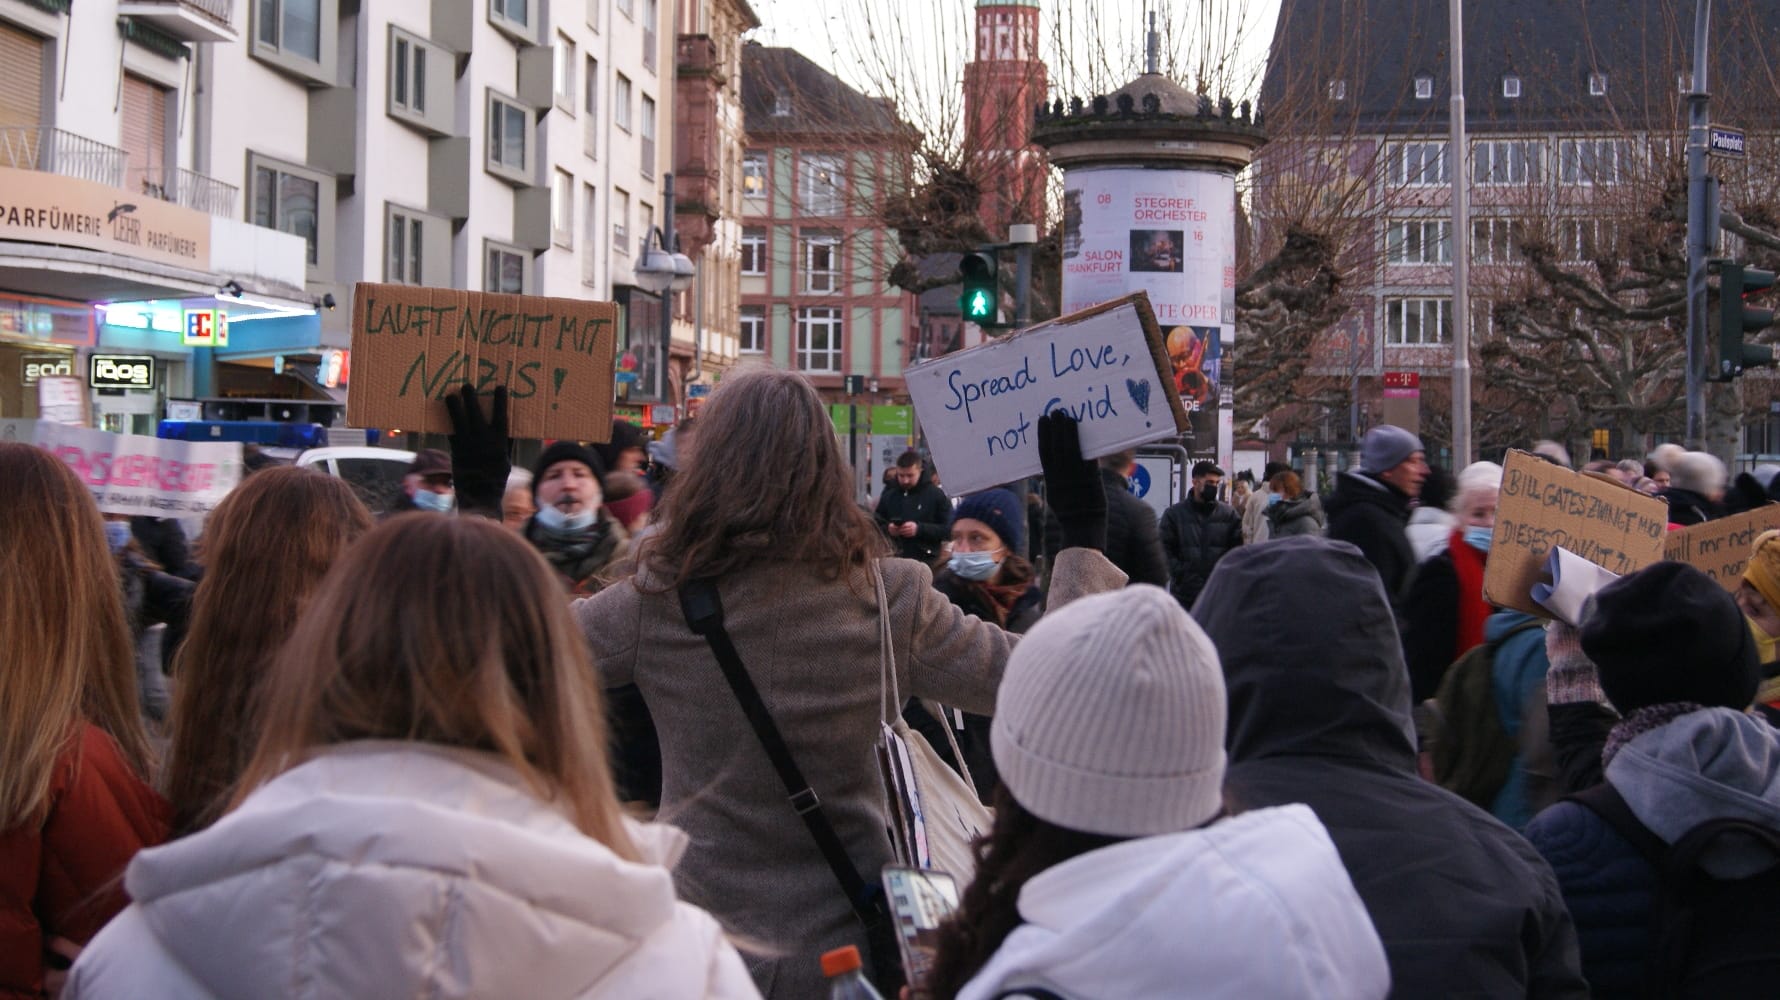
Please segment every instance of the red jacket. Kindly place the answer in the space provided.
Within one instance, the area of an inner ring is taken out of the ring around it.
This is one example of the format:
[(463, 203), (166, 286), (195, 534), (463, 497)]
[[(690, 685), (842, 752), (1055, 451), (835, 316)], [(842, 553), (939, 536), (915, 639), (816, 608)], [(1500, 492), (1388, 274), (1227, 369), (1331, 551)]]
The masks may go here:
[(161, 843), (168, 833), (169, 808), (163, 799), (133, 773), (110, 738), (97, 727), (85, 723), (78, 743), (72, 743), (56, 764), (43, 821), (0, 832), (0, 998), (41, 997), (45, 941), (55, 935), (85, 945), (127, 902), (122, 883), (123, 869), (140, 848)]

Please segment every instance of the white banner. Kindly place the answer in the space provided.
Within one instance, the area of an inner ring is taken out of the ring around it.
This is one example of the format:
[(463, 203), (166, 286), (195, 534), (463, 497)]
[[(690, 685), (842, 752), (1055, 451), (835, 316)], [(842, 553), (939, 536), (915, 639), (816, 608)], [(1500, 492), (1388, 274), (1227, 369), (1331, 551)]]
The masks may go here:
[(1222, 357), (1233, 343), (1235, 318), (1235, 180), (1231, 174), (1187, 169), (1085, 168), (1069, 170), (1065, 178), (1062, 307), (1065, 314), (1141, 290), (1146, 292), (1165, 336), (1177, 390), (1190, 416), (1192, 457), (1228, 461), (1229, 445), (1223, 443), (1219, 418)]
[(112, 433), (39, 420), (36, 430), (36, 443), (65, 461), (91, 490), (100, 510), (104, 513), (179, 518), (206, 515), (239, 482), (242, 472), (241, 446), (237, 443), (195, 443)]

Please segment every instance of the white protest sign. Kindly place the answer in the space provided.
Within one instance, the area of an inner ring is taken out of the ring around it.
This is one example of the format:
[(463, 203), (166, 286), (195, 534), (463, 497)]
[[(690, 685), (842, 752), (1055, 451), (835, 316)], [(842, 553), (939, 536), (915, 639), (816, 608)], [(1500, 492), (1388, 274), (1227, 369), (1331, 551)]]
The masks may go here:
[(195, 443), (113, 433), (41, 421), (37, 424), (37, 444), (56, 455), (72, 468), (91, 491), (102, 513), (180, 518), (206, 515), (239, 481), (243, 470), (239, 443)]
[(1078, 419), (1084, 456), (1092, 458), (1181, 433), (1189, 423), (1173, 381), (1163, 341), (1145, 294), (1141, 292), (1028, 329), (1020, 333), (914, 366), (906, 371), (907, 386), (936, 465), (949, 492), (967, 493), (1040, 473), (1036, 423), (1042, 415), (1063, 411)]

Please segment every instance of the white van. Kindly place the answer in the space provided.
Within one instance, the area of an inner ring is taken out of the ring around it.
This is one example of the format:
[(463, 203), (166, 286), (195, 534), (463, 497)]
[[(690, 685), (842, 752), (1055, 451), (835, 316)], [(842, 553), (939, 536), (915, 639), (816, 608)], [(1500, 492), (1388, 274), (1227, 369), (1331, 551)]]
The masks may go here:
[(300, 467), (317, 467), (331, 475), (344, 479), (375, 516), (391, 510), (402, 494), (402, 479), (417, 453), (410, 451), (377, 447), (342, 446), (309, 449), (298, 456), (294, 464)]

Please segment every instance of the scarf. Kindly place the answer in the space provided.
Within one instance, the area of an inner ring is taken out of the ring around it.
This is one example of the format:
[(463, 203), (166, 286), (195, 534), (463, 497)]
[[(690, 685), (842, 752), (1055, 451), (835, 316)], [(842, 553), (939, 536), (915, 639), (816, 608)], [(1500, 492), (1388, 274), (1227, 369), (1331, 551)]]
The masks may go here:
[(1458, 586), (1458, 612), (1455, 659), (1485, 642), (1485, 625), (1493, 609), (1482, 597), (1487, 555), (1464, 542), (1462, 530), (1454, 530), (1450, 537), (1448, 550), (1453, 563)]
[(1613, 726), (1603, 747), (1602, 754), (1603, 769), (1607, 766), (1623, 747), (1638, 736), (1667, 724), (1683, 715), (1706, 708), (1701, 704), (1689, 702), (1676, 702), (1648, 706), (1636, 710)]
[(619, 542), (612, 523), (602, 512), (593, 525), (580, 531), (558, 532), (545, 527), (534, 518), (527, 525), (526, 537), (553, 567), (568, 580), (575, 593), (590, 593), (599, 588), (585, 589), (592, 577), (609, 562)]

